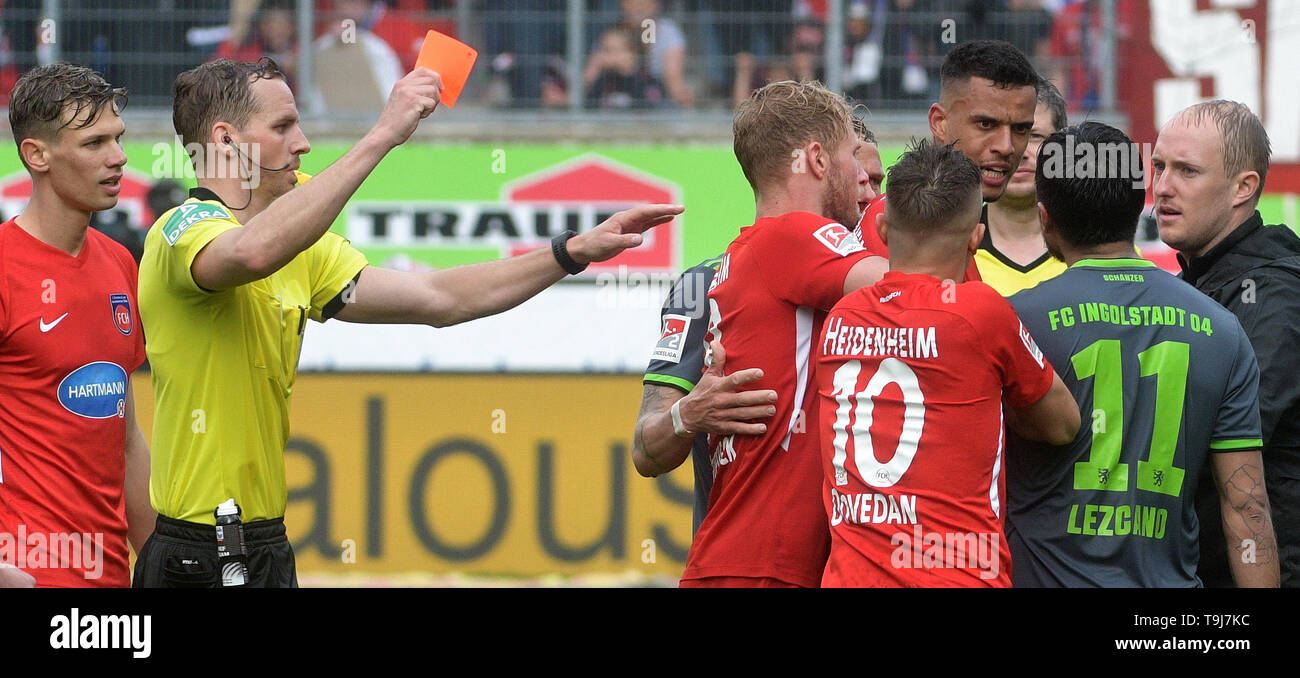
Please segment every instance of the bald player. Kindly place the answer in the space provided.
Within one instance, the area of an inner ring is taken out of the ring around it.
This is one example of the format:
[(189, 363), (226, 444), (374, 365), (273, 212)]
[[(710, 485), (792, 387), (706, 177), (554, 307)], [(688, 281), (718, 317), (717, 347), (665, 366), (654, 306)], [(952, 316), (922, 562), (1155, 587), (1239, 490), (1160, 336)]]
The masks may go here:
[[(1292, 362), (1300, 337), (1300, 238), (1284, 225), (1265, 225), (1257, 207), (1269, 169), (1271, 146), (1265, 126), (1247, 106), (1237, 102), (1217, 100), (1197, 104), (1178, 113), (1160, 132), (1152, 157), (1155, 211), (1162, 241), (1178, 250), (1183, 279), (1234, 313), (1245, 330), (1260, 366), (1259, 406), (1263, 447), (1262, 456), (1277, 540), (1283, 587), (1300, 587), (1300, 386)], [(1203, 539), (1199, 575), (1207, 587), (1231, 585), (1226, 559), (1227, 545), (1217, 532)], [(1212, 483), (1203, 482), (1199, 490), (1198, 512), (1205, 523), (1214, 524), (1218, 515)]]

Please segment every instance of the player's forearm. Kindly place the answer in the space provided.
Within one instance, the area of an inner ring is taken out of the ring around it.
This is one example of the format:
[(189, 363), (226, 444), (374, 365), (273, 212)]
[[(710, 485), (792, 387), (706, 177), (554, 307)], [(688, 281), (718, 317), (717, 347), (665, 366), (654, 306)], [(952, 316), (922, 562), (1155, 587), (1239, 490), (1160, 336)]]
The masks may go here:
[(858, 289), (877, 284), (888, 270), (888, 261), (885, 257), (872, 256), (864, 258), (853, 266), (846, 276), (844, 286), (844, 294), (847, 295)]
[(1278, 588), (1280, 584), (1280, 573), (1275, 534), (1265, 502), (1261, 513), (1259, 506), (1252, 507), (1250, 511), (1261, 515), (1261, 524), (1250, 524), (1232, 512), (1237, 509), (1224, 501), (1221, 505), (1224, 533), (1229, 549), (1230, 568), (1235, 582), (1239, 588)]
[(134, 431), (128, 430), (126, 451), (125, 498), (128, 528), (128, 538), (136, 553), (140, 552), (155, 527), (157, 514), (151, 504), (149, 489), (150, 460), (148, 445), (138, 427), (132, 427)]
[(670, 412), (664, 411), (644, 414), (639, 418), (634, 435), (632, 450), (633, 461), (638, 473), (646, 477), (653, 477), (672, 471), (684, 462), (692, 450), (694, 436), (679, 436), (675, 435)]
[(517, 306), (567, 276), (548, 247), (505, 259), (456, 267), (430, 273), (427, 279), (431, 301), (422, 322), (438, 328), (496, 314)]
[[(1229, 553), (1229, 565), (1236, 583), (1240, 588), (1275, 588), (1280, 586), (1280, 572), (1276, 540), (1263, 473), (1258, 451), (1242, 453), (1218, 453), (1214, 455), (1215, 468), (1221, 502), (1222, 526)], [(1219, 460), (1231, 454), (1245, 456), (1250, 460), (1244, 463), (1231, 462), (1226, 464)]]
[(1035, 403), (1023, 408), (1007, 407), (1007, 424), (1022, 437), (1056, 446), (1068, 445), (1076, 437), (1081, 424), (1081, 415), (1075, 400), (1058, 375), (1053, 372), (1053, 382), (1047, 393)]
[(393, 146), (373, 134), (368, 134), (340, 159), (305, 183), (275, 200), (263, 211), (244, 224), (237, 247), (237, 257), (262, 278), (278, 270), (321, 238), (330, 227), (349, 199)]

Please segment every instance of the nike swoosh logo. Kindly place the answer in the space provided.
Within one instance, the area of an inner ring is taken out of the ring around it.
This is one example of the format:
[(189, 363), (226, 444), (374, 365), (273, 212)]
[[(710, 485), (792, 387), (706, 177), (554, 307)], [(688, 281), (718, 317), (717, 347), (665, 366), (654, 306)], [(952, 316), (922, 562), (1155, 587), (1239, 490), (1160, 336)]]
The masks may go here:
[(43, 316), (40, 320), (40, 331), (44, 333), (48, 332), (61, 322), (69, 314), (65, 312), (64, 314), (52, 322), (48, 324), (43, 320)]

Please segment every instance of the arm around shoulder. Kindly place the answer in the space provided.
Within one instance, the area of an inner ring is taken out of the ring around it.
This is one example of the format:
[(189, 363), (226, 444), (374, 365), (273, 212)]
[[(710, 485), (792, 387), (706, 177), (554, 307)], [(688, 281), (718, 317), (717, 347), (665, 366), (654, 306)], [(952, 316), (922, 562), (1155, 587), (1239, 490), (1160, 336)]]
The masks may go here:
[(1081, 415), (1076, 401), (1059, 376), (1053, 371), (1052, 384), (1044, 396), (1032, 404), (1021, 408), (1008, 406), (1008, 424), (1022, 437), (1056, 446), (1069, 445), (1077, 436), (1081, 423)]

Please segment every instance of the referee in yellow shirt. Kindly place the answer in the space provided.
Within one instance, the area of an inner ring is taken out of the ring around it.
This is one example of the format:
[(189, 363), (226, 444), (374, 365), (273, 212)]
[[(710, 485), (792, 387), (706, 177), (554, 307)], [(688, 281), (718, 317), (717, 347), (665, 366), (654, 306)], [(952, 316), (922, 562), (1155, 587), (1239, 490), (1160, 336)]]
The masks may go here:
[(640, 244), (644, 230), (672, 219), (681, 207), (649, 204), (621, 212), (587, 233), (558, 235), (550, 248), (503, 260), (424, 273), (399, 272), (371, 266), (345, 239), (327, 231), (354, 191), (391, 149), (405, 142), (438, 102), (442, 84), (438, 74), (419, 68), (398, 82), (376, 124), (346, 155), (299, 187), (299, 158), (311, 148), (301, 129), (294, 97), (276, 64), (267, 57), (255, 64), (218, 60), (180, 74), (175, 83), (173, 125), (195, 161), (199, 183), (185, 203), (161, 216), (147, 235), (138, 289), (156, 398), (150, 495), (159, 516), (155, 532), (136, 559), (135, 587), (204, 587), (220, 585), (214, 510), (232, 497), (242, 511), (251, 587), (296, 587), (293, 553), (282, 520), (288, 503), (283, 452), (289, 436), (288, 412), (306, 320), (449, 325), (509, 310), (569, 274)]
[(1035, 180), (1037, 155), (1044, 140), (1052, 133), (1068, 125), (1065, 102), (1058, 89), (1045, 79), (1038, 85), (1038, 101), (1028, 144), (1018, 167), (1001, 198), (986, 205), (982, 220), (986, 225), (985, 235), (975, 254), (976, 263), (982, 280), (1006, 298), (1066, 271), (1065, 263), (1048, 255), (1039, 220)]

